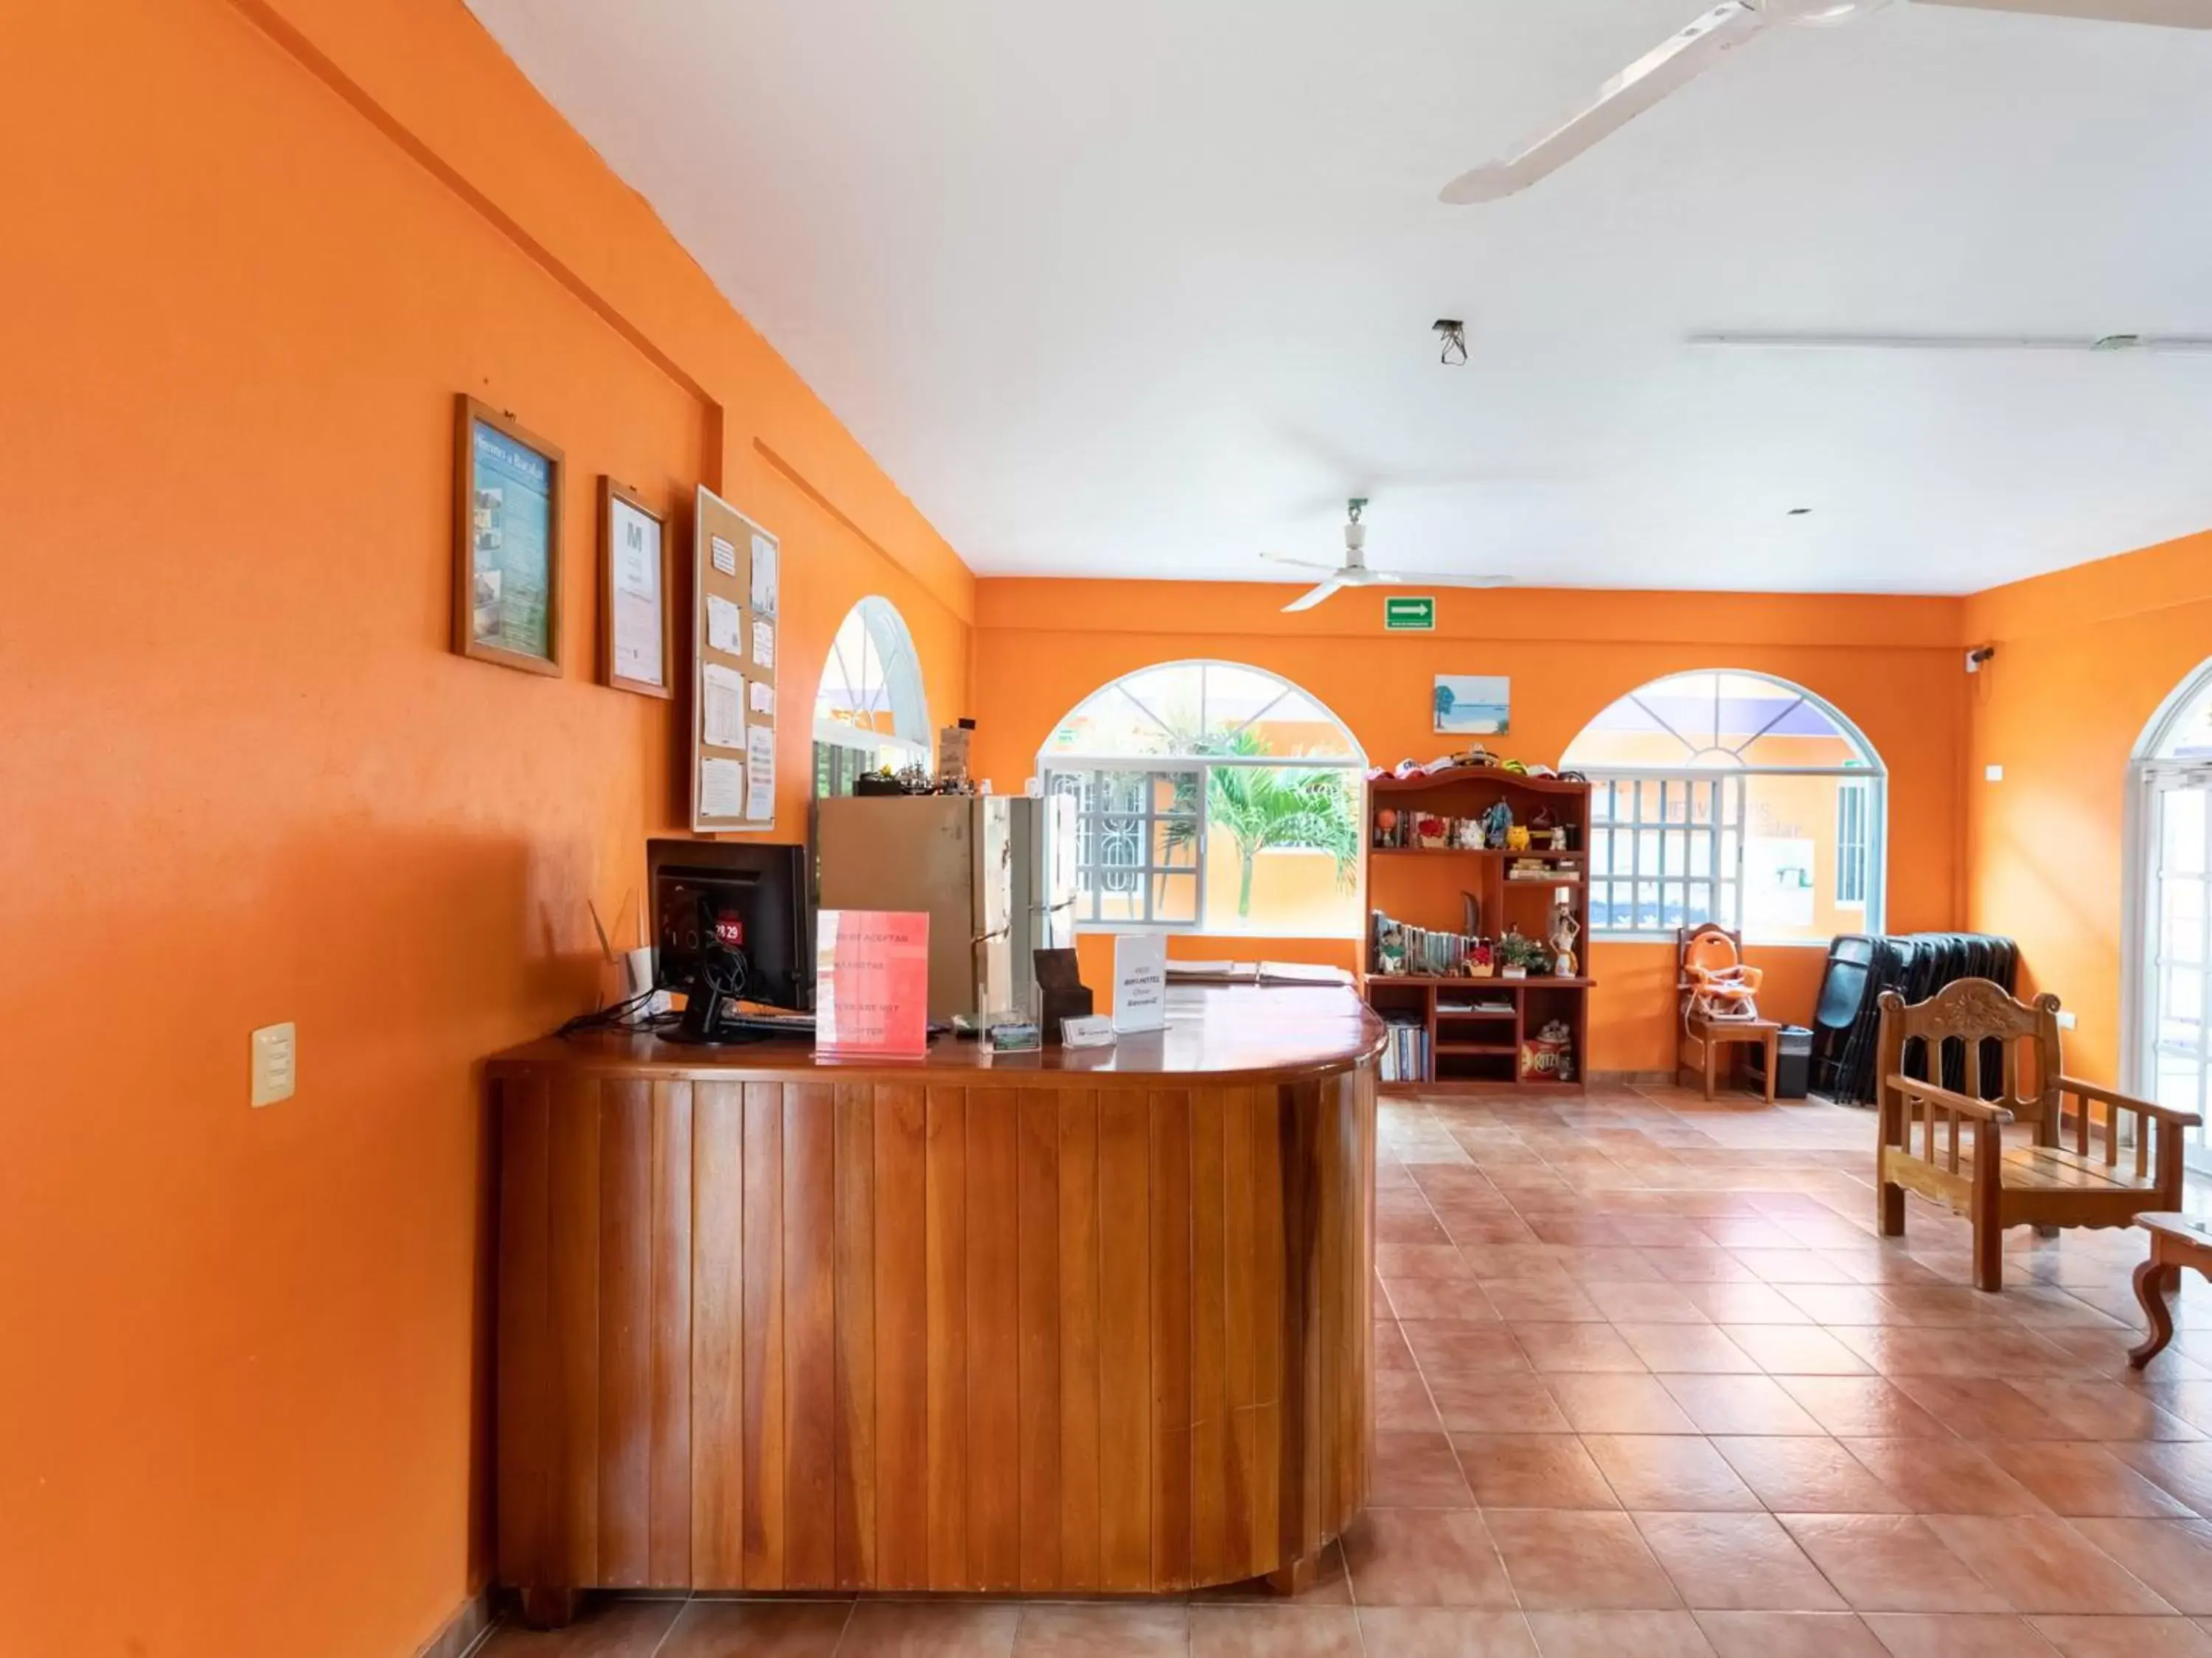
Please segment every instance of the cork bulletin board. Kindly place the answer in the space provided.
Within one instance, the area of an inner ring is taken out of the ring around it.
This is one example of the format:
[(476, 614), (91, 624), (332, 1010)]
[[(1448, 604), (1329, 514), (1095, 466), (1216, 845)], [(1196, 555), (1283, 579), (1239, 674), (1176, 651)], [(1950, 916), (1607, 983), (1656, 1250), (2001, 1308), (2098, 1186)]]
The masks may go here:
[(703, 486), (697, 491), (692, 589), (692, 710), (690, 773), (691, 827), (700, 832), (764, 832), (775, 827), (777, 659), (780, 654), (780, 545), (776, 538)]

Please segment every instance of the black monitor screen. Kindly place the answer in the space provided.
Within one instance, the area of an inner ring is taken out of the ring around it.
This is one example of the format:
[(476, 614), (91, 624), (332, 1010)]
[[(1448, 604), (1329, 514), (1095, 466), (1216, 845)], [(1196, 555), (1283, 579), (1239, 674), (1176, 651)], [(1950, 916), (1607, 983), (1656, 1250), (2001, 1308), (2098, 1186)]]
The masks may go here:
[(724, 942), (743, 952), (749, 967), (745, 998), (790, 1009), (805, 1009), (811, 991), (811, 961), (805, 909), (805, 848), (783, 844), (741, 844), (683, 840), (648, 841), (648, 867), (656, 930), (656, 983), (664, 989), (689, 990), (696, 971), (703, 924), (712, 924)]

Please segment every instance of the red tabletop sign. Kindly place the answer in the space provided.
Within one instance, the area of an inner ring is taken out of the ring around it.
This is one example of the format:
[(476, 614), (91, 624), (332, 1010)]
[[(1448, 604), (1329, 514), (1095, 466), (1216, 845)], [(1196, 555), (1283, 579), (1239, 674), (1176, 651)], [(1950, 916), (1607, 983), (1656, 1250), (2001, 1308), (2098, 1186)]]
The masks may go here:
[(817, 1051), (848, 1057), (922, 1058), (926, 1053), (928, 991), (928, 914), (920, 912), (823, 910), (817, 917), (816, 1019)]

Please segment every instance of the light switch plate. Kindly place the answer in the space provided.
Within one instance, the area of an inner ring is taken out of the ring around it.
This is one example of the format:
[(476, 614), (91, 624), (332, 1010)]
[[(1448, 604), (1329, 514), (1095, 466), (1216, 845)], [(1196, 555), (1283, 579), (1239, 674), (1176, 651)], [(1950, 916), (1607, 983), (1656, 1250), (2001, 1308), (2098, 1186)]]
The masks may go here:
[(2003, 779), (2003, 768), (2002, 765), (1989, 765), (1984, 767), (1985, 781), (1991, 783), (2001, 783)]
[(2075, 1029), (2078, 1022), (2076, 1015), (2073, 1011), (2062, 1009), (2056, 1014), (2056, 1022), (2061, 1029)]
[(252, 1058), (251, 1103), (255, 1109), (291, 1099), (295, 1092), (296, 1076), (295, 1026), (289, 1021), (258, 1028), (252, 1033), (250, 1041)]

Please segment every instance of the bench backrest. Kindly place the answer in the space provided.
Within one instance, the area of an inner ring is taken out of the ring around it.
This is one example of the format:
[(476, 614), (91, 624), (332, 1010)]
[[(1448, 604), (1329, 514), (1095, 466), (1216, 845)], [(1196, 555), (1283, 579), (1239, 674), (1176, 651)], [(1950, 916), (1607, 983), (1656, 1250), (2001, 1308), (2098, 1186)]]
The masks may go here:
[[(1895, 991), (1883, 991), (1879, 999), (1876, 1083), (1897, 1073), (1942, 1083), (1947, 1071), (1964, 1073), (1963, 1093), (2006, 1107), (2020, 1122), (2057, 1126), (2059, 1106), (2060, 1044), (2057, 1018), (2060, 1000), (2048, 992), (2024, 1003), (1987, 978), (1955, 979), (1923, 1002), (1908, 1004)], [(2000, 1092), (1992, 1096), (1983, 1094), (1981, 1056), (1990, 1044), (1996, 1045), (2002, 1058)], [(1945, 1050), (1954, 1043), (1962, 1050), (1963, 1066), (1946, 1066)]]

